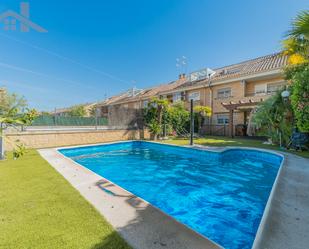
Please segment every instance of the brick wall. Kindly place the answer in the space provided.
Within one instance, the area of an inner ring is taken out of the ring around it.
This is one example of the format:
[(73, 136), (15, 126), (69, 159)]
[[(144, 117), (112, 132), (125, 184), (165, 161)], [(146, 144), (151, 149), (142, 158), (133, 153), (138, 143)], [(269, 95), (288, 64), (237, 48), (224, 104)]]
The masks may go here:
[(31, 131), (14, 133), (6, 134), (5, 150), (9, 151), (13, 149), (13, 145), (16, 140), (18, 140), (26, 145), (27, 148), (42, 148), (55, 147), (75, 145), (79, 145), (108, 142), (124, 140), (139, 139), (144, 137), (148, 139), (150, 137), (148, 131), (134, 130), (99, 130), (95, 131)]

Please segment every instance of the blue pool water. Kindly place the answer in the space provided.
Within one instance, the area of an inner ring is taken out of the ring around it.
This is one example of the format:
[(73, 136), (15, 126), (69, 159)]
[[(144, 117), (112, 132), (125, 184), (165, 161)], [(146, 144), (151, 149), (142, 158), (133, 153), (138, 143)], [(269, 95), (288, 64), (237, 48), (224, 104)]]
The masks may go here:
[(282, 158), (277, 155), (265, 152), (241, 149), (229, 150), (222, 153), (218, 153), (158, 144), (138, 141), (134, 142), (125, 142), (113, 144), (60, 150), (61, 153), (98, 174), (104, 177), (149, 202), (171, 216), (226, 248), (251, 248), (259, 224), (273, 184), (277, 174)]

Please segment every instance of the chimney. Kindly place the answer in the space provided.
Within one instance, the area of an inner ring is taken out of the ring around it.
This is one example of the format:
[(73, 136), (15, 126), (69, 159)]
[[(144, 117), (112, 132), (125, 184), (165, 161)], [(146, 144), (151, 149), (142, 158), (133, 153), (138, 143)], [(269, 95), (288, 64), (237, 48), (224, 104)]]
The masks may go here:
[(185, 73), (181, 73), (183, 74), (179, 74), (179, 79), (185, 79), (186, 77)]
[[(21, 2), (20, 5), (20, 14), (27, 19), (29, 19), (30, 15), (29, 8), (29, 3), (27, 2)], [(21, 31), (23, 32), (27, 32), (29, 31), (29, 27), (23, 23), (21, 23)]]

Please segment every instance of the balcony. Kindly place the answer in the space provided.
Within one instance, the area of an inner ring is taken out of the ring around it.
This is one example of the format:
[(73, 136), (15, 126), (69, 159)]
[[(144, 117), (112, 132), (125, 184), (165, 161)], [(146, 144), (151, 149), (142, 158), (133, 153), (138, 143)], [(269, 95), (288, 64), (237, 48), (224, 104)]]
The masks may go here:
[(234, 98), (234, 96), (230, 95), (227, 95), (223, 96), (218, 96), (213, 99), (215, 100), (224, 100)]
[(262, 96), (269, 96), (273, 95), (278, 91), (260, 91), (258, 92), (247, 92), (245, 93), (245, 97), (249, 97)]

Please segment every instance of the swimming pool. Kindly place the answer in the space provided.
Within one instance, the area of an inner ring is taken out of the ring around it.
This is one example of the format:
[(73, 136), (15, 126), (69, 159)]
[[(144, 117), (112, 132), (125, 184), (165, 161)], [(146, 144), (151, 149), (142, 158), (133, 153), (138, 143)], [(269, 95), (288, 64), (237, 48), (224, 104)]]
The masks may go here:
[(281, 156), (274, 154), (255, 150), (237, 149), (228, 150), (221, 153), (211, 152), (188, 148), (137, 141), (58, 150), (63, 154), (96, 173), (108, 179), (132, 193), (142, 198), (184, 224), (226, 248), (251, 248), (257, 230), (267, 201), (282, 160)]

